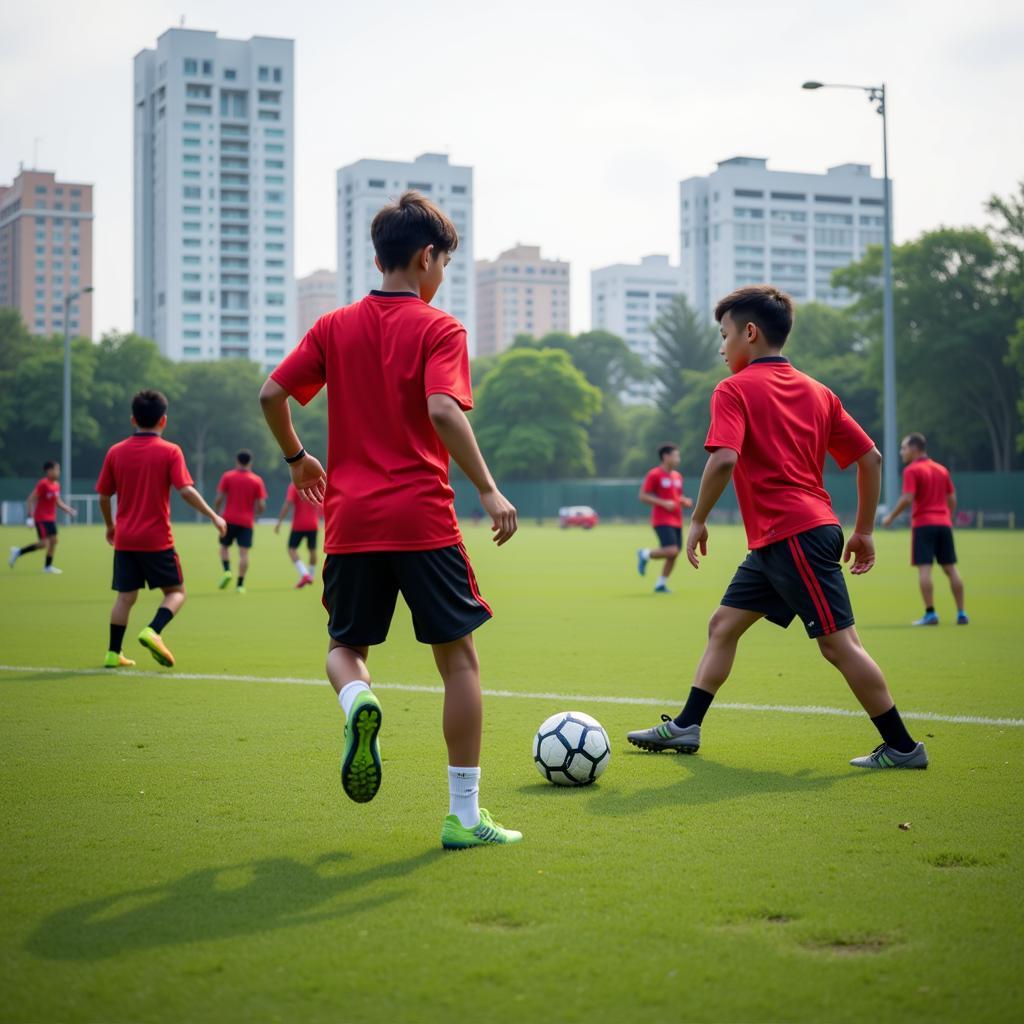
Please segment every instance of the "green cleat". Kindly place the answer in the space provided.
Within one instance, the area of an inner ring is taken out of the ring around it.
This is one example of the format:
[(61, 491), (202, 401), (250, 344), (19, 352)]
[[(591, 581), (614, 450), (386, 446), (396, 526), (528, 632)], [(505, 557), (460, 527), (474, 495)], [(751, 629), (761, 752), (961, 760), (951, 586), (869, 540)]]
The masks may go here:
[(163, 641), (160, 635), (152, 627), (147, 626), (140, 633), (138, 637), (139, 643), (149, 650), (155, 660), (164, 667), (173, 667), (175, 663), (174, 657)]
[(368, 690), (359, 694), (353, 704), (345, 726), (344, 745), (341, 766), (341, 781), (344, 791), (354, 802), (363, 803), (371, 801), (380, 788), (382, 772), (378, 735), (382, 721), (382, 709), (380, 703), (372, 691)]
[(511, 844), (522, 841), (522, 832), (507, 829), (497, 823), (486, 809), (480, 808), (480, 822), (473, 828), (464, 827), (456, 815), (450, 814), (445, 818), (441, 833), (442, 848), (449, 850), (460, 850), (479, 846)]
[(218, 588), (222, 590), (226, 589), (232, 581), (233, 575), (230, 570), (225, 570), (218, 584)]
[(105, 657), (104, 668), (112, 668), (133, 667), (137, 664), (135, 661), (126, 657), (122, 652), (108, 651)]

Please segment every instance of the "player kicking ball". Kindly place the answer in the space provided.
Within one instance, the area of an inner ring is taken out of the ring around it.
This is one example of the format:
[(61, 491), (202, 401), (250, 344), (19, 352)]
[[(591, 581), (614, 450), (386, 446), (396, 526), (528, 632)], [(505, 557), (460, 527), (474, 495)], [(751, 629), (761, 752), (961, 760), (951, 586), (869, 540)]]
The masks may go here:
[[(459, 532), (448, 475), (450, 456), (477, 488), (483, 509), (491, 516), (494, 541), (501, 546), (517, 532), (516, 509), (496, 488), (465, 413), (472, 405), (466, 330), (456, 319), (430, 305), (459, 239), (453, 224), (438, 207), (417, 192), (407, 192), (376, 214), (370, 232), (384, 286), (353, 304), (322, 316), (264, 384), (260, 397), (266, 419), (291, 469), (293, 483), (305, 500), (325, 501), (324, 596), (330, 639), (326, 670), (346, 717), (341, 770), (342, 789), (357, 803), (373, 800), (381, 785), (379, 734), (385, 713), (371, 688), (367, 662), (371, 647), (385, 642), (399, 592), (411, 610), (416, 638), (429, 646), (444, 684), (443, 732), (448, 751), (449, 812), (441, 827), (442, 847), (454, 849), (519, 842), (522, 833), (501, 827), (479, 803), (482, 704), (479, 662), (471, 634), (493, 616), (479, 589)], [(328, 406), (328, 469), (305, 451), (292, 425), (288, 396), (305, 405), (326, 385)]]
[[(881, 457), (875, 445), (827, 387), (794, 369), (780, 352), (793, 326), (793, 300), (772, 286), (762, 285), (738, 289), (720, 301), (714, 313), (723, 339), (721, 351), (733, 375), (717, 385), (711, 399), (711, 423), (705, 446), (710, 454), (703, 474), (686, 544), (687, 558), (696, 569), (708, 547), (707, 517), (732, 478), (750, 549), (709, 623), (709, 639), (684, 708), (674, 719), (664, 714), (660, 725), (627, 734), (628, 741), (644, 750), (694, 753), (700, 748), (702, 719), (730, 673), (741, 636), (763, 617), (785, 629), (797, 615), (825, 658), (839, 670), (883, 739), (871, 754), (853, 759), (850, 764), (866, 769), (927, 768), (926, 747), (909, 736), (881, 671), (859, 641), (841, 563), (853, 558), (852, 575), (868, 573), (876, 561), (872, 534), (881, 480)], [(846, 544), (821, 476), (826, 452), (843, 468), (856, 463), (858, 500), (856, 525)]]
[[(111, 613), (109, 643), (104, 665), (112, 669), (135, 666), (135, 662), (123, 655), (122, 644), (132, 608), (143, 586), (163, 591), (163, 599), (152, 621), (139, 633), (138, 640), (161, 666), (174, 667), (175, 658), (160, 635), (185, 602), (186, 596), (180, 562), (174, 547), (169, 499), (171, 489), (176, 489), (185, 502), (212, 521), (222, 537), (227, 526), (222, 518), (213, 511), (194, 487), (181, 448), (161, 438), (167, 423), (167, 399), (159, 391), (145, 390), (134, 395), (131, 408), (134, 433), (108, 450), (95, 488), (106, 527), (106, 541), (114, 548), (113, 589), (119, 593)], [(117, 495), (116, 521), (112, 513), (112, 496)]]
[[(293, 482), (288, 487), (278, 520), (274, 527), (275, 534), (279, 532), (282, 524), (291, 508), (292, 522), (288, 540), (288, 555), (300, 576), (294, 589), (300, 589), (313, 584), (317, 557), (317, 544), (320, 515), (318, 507), (301, 497)], [(307, 547), (308, 566), (299, 556), (300, 546), (304, 541)]]
[(52, 575), (61, 574), (62, 570), (53, 565), (55, 551), (58, 543), (56, 512), (58, 508), (74, 518), (78, 512), (60, 498), (60, 464), (54, 461), (46, 461), (43, 465), (44, 476), (39, 480), (26, 500), (27, 525), (34, 525), (37, 533), (37, 542), (21, 547), (11, 546), (8, 562), (9, 568), (13, 568), (17, 560), (24, 555), (37, 550), (46, 550), (43, 572)]

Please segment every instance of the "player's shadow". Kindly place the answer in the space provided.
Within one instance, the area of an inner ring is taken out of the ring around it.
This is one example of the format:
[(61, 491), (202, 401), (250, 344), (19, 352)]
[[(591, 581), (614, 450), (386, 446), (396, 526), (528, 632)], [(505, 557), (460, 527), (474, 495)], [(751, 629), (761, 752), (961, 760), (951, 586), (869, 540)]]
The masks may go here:
[(374, 888), (378, 883), (394, 882), (444, 857), (443, 850), (431, 849), (412, 857), (351, 871), (350, 854), (328, 853), (307, 864), (285, 857), (263, 859), (245, 864), (200, 869), (168, 883), (136, 889), (58, 910), (45, 919), (29, 936), (24, 947), (33, 954), (51, 960), (101, 960), (131, 951), (260, 933), (358, 913), (401, 898), (402, 894), (391, 885)]

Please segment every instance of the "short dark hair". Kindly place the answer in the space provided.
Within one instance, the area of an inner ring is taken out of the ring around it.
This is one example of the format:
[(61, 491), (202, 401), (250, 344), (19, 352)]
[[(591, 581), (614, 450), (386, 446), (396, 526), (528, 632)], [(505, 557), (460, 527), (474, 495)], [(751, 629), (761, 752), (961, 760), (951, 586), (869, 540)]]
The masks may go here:
[(418, 192), (410, 190), (403, 193), (398, 200), (390, 203), (377, 212), (371, 224), (371, 240), (384, 272), (407, 267), (417, 252), (426, 246), (433, 245), (436, 253), (454, 253), (459, 241), (458, 234), (451, 220), (434, 203)]
[(663, 459), (670, 452), (678, 450), (678, 445), (670, 443), (660, 445), (657, 451), (659, 459)]
[(148, 389), (137, 392), (133, 397), (131, 406), (132, 414), (138, 426), (144, 429), (149, 429), (155, 427), (166, 413), (168, 408), (168, 400), (164, 394), (155, 390)]
[(56, 467), (57, 466), (57, 462), (53, 460), (48, 460), (43, 462), (43, 471), (46, 472)]
[(920, 451), (926, 451), (926, 438), (922, 433), (914, 432), (907, 435), (904, 440), (910, 446)]
[(241, 449), (236, 456), (237, 461), (242, 465), (245, 466), (249, 465), (252, 460), (252, 452), (247, 449)]
[(782, 348), (793, 326), (794, 306), (792, 298), (771, 284), (749, 286), (736, 289), (718, 302), (714, 314), (716, 322), (721, 323), (725, 314), (729, 313), (734, 323), (741, 325), (751, 322), (755, 324), (764, 336), (769, 345), (775, 348)]

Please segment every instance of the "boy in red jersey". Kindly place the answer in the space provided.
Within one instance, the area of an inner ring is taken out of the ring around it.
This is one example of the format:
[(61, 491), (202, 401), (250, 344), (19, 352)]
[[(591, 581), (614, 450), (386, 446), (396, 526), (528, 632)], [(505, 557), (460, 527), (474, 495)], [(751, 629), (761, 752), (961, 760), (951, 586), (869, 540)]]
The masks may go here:
[[(193, 485), (181, 448), (161, 439), (167, 423), (167, 399), (159, 391), (143, 390), (133, 396), (131, 421), (136, 432), (107, 451), (96, 487), (106, 527), (106, 540), (114, 549), (113, 589), (119, 593), (111, 613), (109, 645), (105, 661), (106, 668), (130, 667), (136, 663), (123, 655), (122, 644), (130, 613), (142, 587), (160, 588), (165, 596), (152, 621), (137, 638), (159, 664), (171, 668), (176, 661), (160, 635), (186, 599), (180, 562), (176, 553), (170, 520), (169, 495), (173, 487), (185, 501), (212, 521), (221, 535), (226, 531), (225, 521), (209, 507)], [(111, 497), (117, 495), (116, 523), (112, 511)]]
[[(451, 849), (519, 841), (522, 834), (502, 828), (478, 802), (482, 716), (479, 665), (471, 633), (491, 617), (463, 547), (448, 478), (450, 456), (479, 490), (481, 505), (491, 517), (495, 543), (502, 545), (517, 531), (516, 510), (496, 488), (464, 412), (472, 407), (466, 330), (457, 320), (430, 305), (459, 240), (455, 228), (438, 207), (416, 192), (407, 192), (377, 213), (370, 230), (384, 286), (361, 300), (323, 316), (265, 383), (260, 396), (267, 422), (291, 468), (293, 482), (303, 498), (325, 502), (324, 596), (330, 639), (326, 670), (346, 717), (341, 779), (345, 792), (358, 803), (373, 799), (382, 780), (378, 738), (383, 708), (372, 691), (366, 663), (370, 647), (385, 641), (399, 591), (410, 608), (417, 640), (430, 646), (445, 688), (443, 730), (448, 751), (449, 813), (442, 825), (442, 846)], [(307, 404), (326, 383), (328, 400), (328, 466), (326, 478), (321, 464), (304, 450), (292, 424), (288, 398)]]
[(239, 549), (239, 565), (236, 592), (245, 594), (245, 579), (249, 565), (249, 554), (252, 544), (256, 514), (262, 514), (266, 507), (267, 491), (263, 480), (251, 470), (252, 453), (244, 448), (236, 456), (236, 469), (224, 473), (218, 485), (214, 508), (219, 514), (223, 508), (227, 529), (221, 541), (220, 550), (223, 572), (218, 588), (224, 589), (231, 583), (232, 577), (229, 558), (229, 546), (236, 541)]
[[(740, 637), (761, 617), (785, 628), (799, 615), (810, 638), (816, 639), (823, 656), (839, 670), (881, 735), (882, 743), (869, 755), (851, 760), (853, 766), (874, 769), (928, 767), (926, 747), (911, 738), (896, 708), (883, 674), (860, 643), (840, 562), (853, 558), (852, 574), (868, 573), (875, 561), (872, 533), (880, 488), (881, 457), (876, 447), (828, 388), (794, 369), (780, 353), (793, 324), (792, 299), (772, 286), (741, 287), (720, 301), (715, 311), (723, 340), (721, 351), (733, 375), (716, 386), (711, 403), (711, 425), (705, 446), (709, 452), (687, 540), (687, 558), (696, 569), (707, 548), (706, 518), (732, 478), (750, 548), (709, 623), (709, 638), (684, 709), (674, 719), (664, 715), (659, 726), (627, 734), (630, 742), (643, 749), (693, 753), (700, 747), (700, 726), (712, 700), (730, 673)], [(826, 453), (843, 468), (856, 462), (858, 498), (856, 525), (844, 549), (842, 532), (821, 478)]]
[(54, 461), (46, 461), (43, 465), (44, 476), (39, 480), (26, 500), (26, 508), (30, 526), (34, 523), (38, 538), (36, 542), (22, 547), (11, 546), (8, 564), (12, 569), (19, 556), (41, 549), (46, 549), (44, 572), (48, 574), (61, 574), (62, 570), (52, 564), (58, 540), (56, 513), (57, 507), (74, 518), (78, 512), (60, 498), (60, 465)]
[(649, 559), (665, 559), (665, 564), (653, 591), (657, 593), (672, 593), (666, 584), (682, 547), (683, 508), (692, 507), (692, 501), (683, 494), (683, 477), (678, 471), (680, 456), (678, 447), (673, 444), (663, 444), (658, 450), (660, 464), (649, 471), (644, 480), (638, 496), (641, 502), (651, 506), (651, 523), (659, 541), (658, 549), (642, 548), (637, 551), (638, 571), (642, 577), (645, 573)]
[(957, 560), (952, 529), (952, 516), (956, 506), (956, 494), (948, 469), (928, 457), (925, 436), (919, 433), (910, 433), (901, 442), (900, 455), (905, 467), (903, 475), (903, 492), (892, 511), (881, 521), (887, 528), (911, 505), (912, 547), (912, 564), (918, 568), (920, 589), (925, 606), (924, 616), (912, 624), (916, 626), (939, 625), (939, 619), (934, 607), (934, 594), (932, 578), (932, 562), (937, 561), (948, 578), (957, 608), (957, 625), (964, 625), (970, 622), (964, 608), (964, 586), (956, 565)]
[[(308, 501), (301, 498), (295, 484), (290, 483), (274, 531), (278, 533), (290, 507), (292, 511), (292, 523), (288, 541), (288, 553), (300, 577), (294, 589), (300, 589), (313, 583), (316, 564), (317, 540), (320, 516), (319, 509)], [(304, 540), (307, 546), (308, 566), (299, 556), (299, 547)]]

